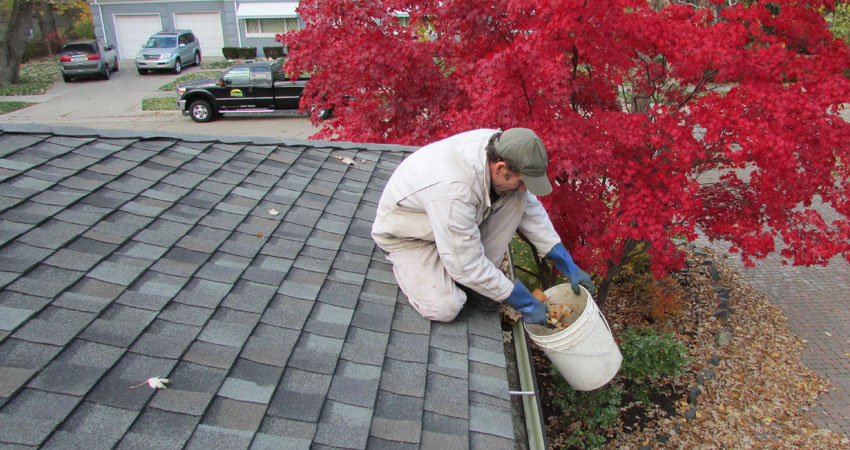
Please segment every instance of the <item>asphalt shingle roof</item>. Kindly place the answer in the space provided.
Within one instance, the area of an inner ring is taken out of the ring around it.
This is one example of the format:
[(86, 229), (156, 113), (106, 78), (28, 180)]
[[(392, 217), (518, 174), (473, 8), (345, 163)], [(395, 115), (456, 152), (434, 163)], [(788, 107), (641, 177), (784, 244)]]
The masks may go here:
[[(397, 287), (390, 265), (368, 236), (380, 192), (395, 167), (412, 148), (365, 144), (175, 135), (0, 123), (0, 443), (3, 447), (84, 448), (249, 448), (253, 449), (342, 448), (515, 448), (499, 314), (466, 309), (453, 323), (432, 323), (420, 318)], [(152, 376), (171, 379), (169, 390), (130, 389)]]

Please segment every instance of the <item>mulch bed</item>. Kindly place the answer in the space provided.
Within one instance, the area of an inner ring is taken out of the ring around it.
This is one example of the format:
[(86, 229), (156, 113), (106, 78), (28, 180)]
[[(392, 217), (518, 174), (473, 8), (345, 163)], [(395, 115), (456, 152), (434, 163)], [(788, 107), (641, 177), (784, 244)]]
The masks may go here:
[[(609, 431), (606, 449), (731, 449), (754, 448), (785, 449), (850, 449), (850, 441), (846, 436), (815, 427), (806, 415), (819, 393), (827, 389), (829, 382), (800, 363), (802, 340), (789, 332), (783, 313), (742, 280), (740, 276), (711, 253), (690, 247), (688, 251), (688, 268), (674, 276), (686, 293), (686, 304), (680, 312), (655, 325), (674, 334), (688, 349), (691, 360), (687, 371), (674, 382), (660, 387), (661, 395), (652, 399), (659, 403), (648, 408), (624, 400), (617, 425)], [(548, 360), (540, 351), (533, 349), (535, 363), (550, 449), (562, 449), (565, 433), (569, 433), (569, 425), (558, 420), (559, 412), (552, 402), (553, 389)], [(628, 325), (645, 325), (644, 303), (614, 289), (603, 309), (616, 338)]]

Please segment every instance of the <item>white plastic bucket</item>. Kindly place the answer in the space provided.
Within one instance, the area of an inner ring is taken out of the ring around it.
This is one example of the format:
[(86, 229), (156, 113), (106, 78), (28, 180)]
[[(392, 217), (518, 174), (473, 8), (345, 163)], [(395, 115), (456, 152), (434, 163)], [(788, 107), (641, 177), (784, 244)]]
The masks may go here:
[(569, 282), (551, 288), (545, 291), (548, 300), (555, 303), (568, 304), (573, 311), (568, 318), (573, 322), (563, 330), (550, 329), (540, 325), (525, 324), (525, 328), (531, 338), (544, 352), (562, 376), (573, 389), (580, 391), (594, 390), (608, 383), (618, 373), (622, 360), (622, 356), (614, 340), (607, 322), (590, 294), (582, 286), (580, 295), (575, 295)]

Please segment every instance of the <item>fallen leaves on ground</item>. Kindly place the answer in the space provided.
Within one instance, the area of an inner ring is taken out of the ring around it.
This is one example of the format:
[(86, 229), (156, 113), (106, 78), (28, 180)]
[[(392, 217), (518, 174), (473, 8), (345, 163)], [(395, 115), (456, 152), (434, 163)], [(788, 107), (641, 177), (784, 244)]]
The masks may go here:
[[(696, 386), (699, 374), (712, 370), (714, 377), (703, 382), (697, 401), (696, 417), (687, 422), (682, 414), (693, 406), (686, 401), (679, 402), (680, 414), (672, 418), (659, 413), (640, 431), (625, 430), (621, 422), (604, 448), (615, 449), (649, 447), (655, 449), (739, 449), (758, 448), (781, 449), (850, 449), (850, 440), (841, 434), (818, 428), (810, 420), (808, 410), (815, 402), (819, 394), (827, 389), (829, 382), (801, 363), (802, 339), (789, 332), (786, 318), (780, 309), (743, 281), (739, 275), (717, 258), (711, 257), (720, 276), (720, 281), (712, 280), (700, 256), (689, 255), (690, 270), (676, 275), (688, 294), (688, 303), (681, 313), (658, 325), (673, 332), (688, 347), (692, 361), (689, 369), (679, 381), (687, 386)], [(614, 289), (604, 311), (616, 335), (629, 325), (640, 324), (640, 301), (621, 297)], [(729, 288), (729, 305), (734, 311), (728, 323), (713, 317), (719, 303), (713, 285)], [(727, 345), (717, 346), (717, 335), (725, 331), (732, 335)], [(558, 437), (552, 434), (558, 427), (549, 427), (550, 449)], [(719, 356), (719, 364), (713, 366), (708, 360), (715, 355)], [(660, 443), (665, 435), (670, 439)]]

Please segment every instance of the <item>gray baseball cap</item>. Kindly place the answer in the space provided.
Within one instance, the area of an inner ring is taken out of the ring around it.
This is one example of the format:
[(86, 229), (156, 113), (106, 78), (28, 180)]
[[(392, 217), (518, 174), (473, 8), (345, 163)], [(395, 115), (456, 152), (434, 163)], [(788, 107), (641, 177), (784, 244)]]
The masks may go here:
[(496, 151), (500, 157), (520, 172), (526, 187), (533, 195), (544, 196), (552, 192), (552, 187), (547, 176), (548, 155), (543, 142), (532, 130), (525, 128), (512, 128), (503, 132), (495, 144)]

